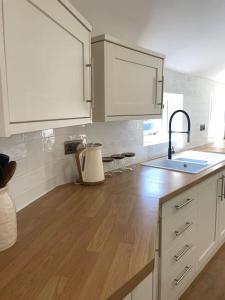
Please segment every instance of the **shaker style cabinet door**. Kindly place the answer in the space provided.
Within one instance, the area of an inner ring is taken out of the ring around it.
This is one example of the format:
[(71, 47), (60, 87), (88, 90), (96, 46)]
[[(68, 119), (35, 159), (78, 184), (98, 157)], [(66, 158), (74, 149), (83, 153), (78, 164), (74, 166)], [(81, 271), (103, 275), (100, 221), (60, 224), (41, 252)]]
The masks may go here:
[(161, 54), (119, 40), (106, 34), (92, 38), (92, 45), (94, 84), (94, 98), (93, 121), (108, 121), (129, 120), (155, 118), (161, 118), (163, 105), (163, 69), (165, 56)]
[(123, 300), (132, 300), (131, 295), (132, 294), (130, 294), (126, 296)]
[(200, 269), (202, 267), (206, 264), (207, 260), (212, 253), (216, 245), (216, 218), (217, 206), (216, 200), (217, 188), (217, 175), (211, 177), (198, 185), (198, 226), (197, 224), (198, 237), (197, 241), (198, 245), (197, 249), (198, 255), (198, 263)]
[(151, 273), (133, 290), (131, 295), (132, 295), (131, 299), (134, 300), (152, 300), (153, 298), (153, 284), (152, 273)]
[(221, 242), (225, 240), (225, 171), (218, 176), (217, 191), (217, 236), (218, 242)]
[(147, 116), (151, 115), (156, 116), (161, 114), (162, 106), (161, 108), (162, 102), (162, 59), (158, 58), (116, 45), (115, 44), (107, 43), (106, 54), (107, 52), (109, 62), (107, 66), (108, 70), (107, 74), (110, 85), (108, 87), (108, 100), (106, 104), (106, 115), (110, 117), (113, 116)]
[(2, 9), (4, 33), (5, 54), (8, 94), (9, 120), (10, 124), (39, 122), (51, 120), (65, 120), (86, 118), (90, 118), (90, 103), (86, 103), (90, 98), (90, 32), (73, 14), (65, 4), (66, 0), (2, 0)]

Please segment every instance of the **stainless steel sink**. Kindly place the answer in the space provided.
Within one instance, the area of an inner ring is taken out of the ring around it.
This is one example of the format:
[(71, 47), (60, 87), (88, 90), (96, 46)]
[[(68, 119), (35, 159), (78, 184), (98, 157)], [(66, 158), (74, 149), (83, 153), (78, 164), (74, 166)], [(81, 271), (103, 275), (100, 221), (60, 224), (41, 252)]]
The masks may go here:
[(193, 151), (186, 151), (176, 156), (175, 155), (173, 159), (164, 159), (166, 158), (154, 160), (143, 163), (142, 165), (152, 167), (177, 171), (193, 174), (197, 174), (208, 168), (213, 166), (223, 161), (225, 161), (225, 154), (210, 153)]

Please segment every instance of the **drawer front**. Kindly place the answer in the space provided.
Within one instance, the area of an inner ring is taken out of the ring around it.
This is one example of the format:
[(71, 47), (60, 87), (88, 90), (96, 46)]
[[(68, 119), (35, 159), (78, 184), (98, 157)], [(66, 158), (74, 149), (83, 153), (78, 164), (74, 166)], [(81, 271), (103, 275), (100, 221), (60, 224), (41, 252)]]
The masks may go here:
[(165, 222), (166, 226), (170, 224), (175, 219), (181, 215), (186, 213), (188, 211), (196, 208), (197, 191), (196, 187), (194, 187), (185, 192), (170, 200), (163, 204), (162, 211), (162, 217)]
[(163, 219), (162, 222), (162, 235), (161, 237), (162, 241), (161, 246), (162, 244), (162, 251), (166, 251), (172, 248), (177, 248), (181, 241), (186, 241), (187, 237), (191, 234), (194, 239), (196, 235), (196, 232), (197, 210), (191, 210), (184, 214), (185, 215), (181, 214), (178, 218), (175, 219), (167, 225), (163, 224)]
[(162, 273), (161, 282), (161, 300), (178, 300), (179, 298), (183, 293), (189, 285), (193, 279), (196, 273), (196, 253), (195, 248), (190, 255), (186, 257), (175, 271), (170, 274), (166, 273), (167, 272)]
[(161, 235), (162, 240), (161, 242), (162, 248), (167, 250), (171, 248), (176, 246), (177, 243), (184, 237), (192, 231), (194, 236), (196, 229), (197, 211), (196, 190), (191, 188), (191, 190), (169, 201), (163, 205), (162, 210), (162, 237)]
[(169, 251), (162, 252), (162, 256), (161, 260), (162, 262), (162, 273), (165, 274), (169, 274), (175, 272), (175, 270), (179, 268), (183, 261), (192, 255), (196, 248), (196, 237), (195, 230), (193, 231), (189, 231), (186, 235), (186, 236), (179, 240), (179, 241), (176, 245), (176, 247), (172, 247)]

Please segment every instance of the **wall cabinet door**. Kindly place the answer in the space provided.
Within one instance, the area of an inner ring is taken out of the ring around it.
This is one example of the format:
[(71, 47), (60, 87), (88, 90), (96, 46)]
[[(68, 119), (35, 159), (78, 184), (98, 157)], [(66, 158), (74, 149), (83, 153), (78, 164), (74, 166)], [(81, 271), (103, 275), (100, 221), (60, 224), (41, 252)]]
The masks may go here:
[(86, 103), (90, 98), (90, 32), (73, 14), (65, 4), (65, 0), (60, 1), (50, 0), (22, 0), (18, 1), (10, 0), (2, 0), (2, 21), (4, 28), (4, 45), (6, 64), (5, 63), (7, 78), (9, 121), (10, 124), (30, 123), (48, 121), (80, 119), (90, 119), (90, 103)]
[(93, 121), (107, 121), (133, 119), (160, 118), (162, 113), (163, 99), (163, 70), (164, 56), (155, 53), (153, 54), (148, 50), (129, 45), (114, 38), (105, 35), (94, 38), (92, 44), (92, 53), (94, 61), (94, 93), (95, 105), (93, 111)]
[(218, 208), (217, 211), (217, 237), (219, 242), (222, 242), (225, 238), (225, 171), (218, 176), (217, 201)]
[(216, 245), (216, 203), (217, 185), (217, 181), (218, 175), (211, 177), (202, 183), (198, 185), (198, 222), (197, 227), (198, 235), (197, 242), (198, 264), (200, 268), (207, 262), (207, 259), (213, 251)]
[(108, 64), (109, 71), (108, 74), (108, 81), (111, 83), (108, 92), (108, 100), (106, 104), (106, 116), (128, 116), (160, 115), (161, 111), (162, 91), (161, 87), (162, 75), (162, 60), (158, 58), (141, 53), (113, 44), (107, 43), (107, 49), (109, 63)]

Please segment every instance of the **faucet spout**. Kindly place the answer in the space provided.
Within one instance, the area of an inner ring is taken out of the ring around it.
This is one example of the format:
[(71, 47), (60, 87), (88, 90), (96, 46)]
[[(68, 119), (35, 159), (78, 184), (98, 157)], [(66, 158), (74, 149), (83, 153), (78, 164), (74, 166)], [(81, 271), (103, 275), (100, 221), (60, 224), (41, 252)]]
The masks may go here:
[(187, 142), (190, 143), (190, 132), (188, 132), (187, 135)]
[[(191, 123), (190, 118), (187, 112), (183, 110), (176, 110), (171, 116), (169, 122), (169, 140), (168, 155), (168, 159), (172, 159), (172, 133), (186, 133), (187, 135), (187, 140), (188, 144), (190, 141), (190, 137)], [(188, 127), (187, 131), (183, 131), (173, 132), (172, 129), (172, 123), (174, 116), (178, 113), (183, 113), (186, 117), (188, 125)]]

